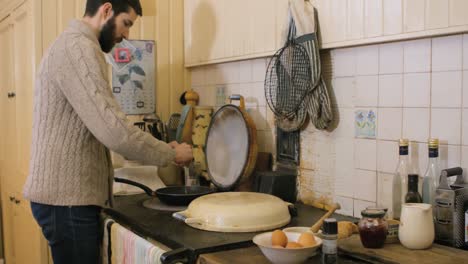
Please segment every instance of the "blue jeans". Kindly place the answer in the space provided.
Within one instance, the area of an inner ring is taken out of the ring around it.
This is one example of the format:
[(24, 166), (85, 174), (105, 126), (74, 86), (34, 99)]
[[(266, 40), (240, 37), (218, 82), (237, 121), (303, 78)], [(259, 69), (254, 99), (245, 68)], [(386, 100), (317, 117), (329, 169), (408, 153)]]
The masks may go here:
[(100, 257), (100, 252), (101, 230), (99, 220), (99, 215), (101, 208), (97, 206), (55, 206), (35, 203), (31, 201), (31, 206), (32, 212), (50, 246), (53, 260), (55, 264), (79, 264), (83, 263), (90, 264), (99, 263)]

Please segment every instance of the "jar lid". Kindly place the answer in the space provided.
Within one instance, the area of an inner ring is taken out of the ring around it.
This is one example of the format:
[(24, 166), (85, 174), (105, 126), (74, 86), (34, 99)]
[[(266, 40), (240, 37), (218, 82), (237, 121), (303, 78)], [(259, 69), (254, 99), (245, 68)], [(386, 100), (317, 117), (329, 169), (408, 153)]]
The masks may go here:
[(360, 212), (363, 217), (376, 218), (383, 218), (385, 216), (385, 212), (384, 210), (376, 209), (366, 209)]
[(368, 210), (381, 210), (385, 212), (386, 214), (388, 210), (388, 208), (379, 206), (369, 206), (365, 209)]
[(328, 218), (324, 220), (323, 229), (323, 233), (325, 234), (334, 235), (338, 233), (337, 220), (334, 218)]

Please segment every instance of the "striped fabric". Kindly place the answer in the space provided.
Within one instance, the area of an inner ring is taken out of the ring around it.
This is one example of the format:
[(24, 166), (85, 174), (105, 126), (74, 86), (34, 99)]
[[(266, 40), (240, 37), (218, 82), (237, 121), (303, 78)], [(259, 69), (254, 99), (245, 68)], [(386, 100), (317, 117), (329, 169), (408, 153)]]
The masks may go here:
[(120, 225), (111, 219), (106, 219), (104, 223), (104, 231), (102, 253), (102, 264), (160, 264), (161, 262), (160, 258), (166, 251)]
[(295, 42), (302, 45), (306, 49), (310, 59), (311, 77), (312, 81), (310, 86), (310, 90), (305, 99), (302, 105), (307, 111), (311, 121), (317, 129), (323, 130), (328, 128), (333, 119), (333, 115), (331, 105), (329, 93), (326, 85), (322, 77), (318, 40), (316, 32), (296, 37), (296, 27), (293, 16), (290, 16), (288, 39), (294, 39)]

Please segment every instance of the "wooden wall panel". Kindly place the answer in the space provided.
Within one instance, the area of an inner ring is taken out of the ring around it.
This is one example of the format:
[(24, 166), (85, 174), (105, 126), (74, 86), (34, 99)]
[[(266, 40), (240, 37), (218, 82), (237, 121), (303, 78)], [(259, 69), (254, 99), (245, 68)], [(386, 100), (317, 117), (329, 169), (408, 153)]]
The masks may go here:
[(425, 26), (425, 0), (404, 0), (403, 5), (403, 18), (404, 32), (409, 32), (420, 31), (424, 30)]
[(403, 32), (402, 17), (402, 0), (383, 0), (383, 30), (384, 35), (391, 35), (400, 34)]

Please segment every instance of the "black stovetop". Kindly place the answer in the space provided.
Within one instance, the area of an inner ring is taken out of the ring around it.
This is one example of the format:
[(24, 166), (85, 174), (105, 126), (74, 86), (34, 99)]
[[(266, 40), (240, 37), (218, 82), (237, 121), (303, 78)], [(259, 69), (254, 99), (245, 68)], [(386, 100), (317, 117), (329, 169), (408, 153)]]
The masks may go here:
[[(187, 262), (194, 263), (200, 254), (250, 246), (253, 244), (251, 240), (258, 233), (230, 233), (212, 232), (195, 229), (172, 217), (172, 212), (164, 211), (160, 211), (143, 207), (142, 203), (146, 200), (151, 198), (145, 194), (116, 197), (114, 208), (108, 208), (104, 209), (104, 214), (111, 217), (119, 223), (125, 226), (137, 234), (145, 238), (150, 238), (161, 243), (174, 250), (166, 253), (163, 257), (165, 263), (169, 263), (174, 259), (181, 257), (186, 259)], [(301, 204), (295, 204), (298, 214), (297, 216), (293, 218), (288, 226), (310, 226), (323, 215), (325, 211), (312, 207)], [(354, 221), (355, 219), (335, 214), (332, 216), (340, 220), (347, 220)]]

